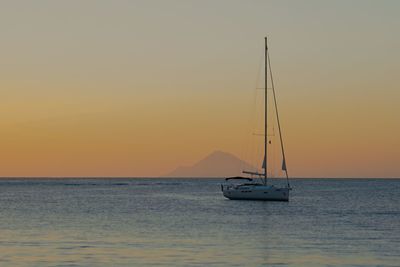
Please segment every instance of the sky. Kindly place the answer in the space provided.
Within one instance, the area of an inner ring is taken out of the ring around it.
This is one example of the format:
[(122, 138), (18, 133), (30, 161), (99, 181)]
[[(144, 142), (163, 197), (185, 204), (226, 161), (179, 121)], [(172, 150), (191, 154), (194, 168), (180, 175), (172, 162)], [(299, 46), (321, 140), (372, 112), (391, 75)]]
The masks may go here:
[(191, 165), (216, 150), (228, 152), (242, 158), (245, 143), (252, 130), (250, 126), (254, 113), (254, 97), (260, 84), (260, 70), (262, 65), (264, 36), (268, 36), (270, 52), (290, 175), (297, 177), (400, 177), (400, 94), (399, 90), (400, 48), (400, 1), (237, 1), (233, 0), (199, 1), (39, 1), (0, 1), (0, 176), (161, 176), (182, 165)]

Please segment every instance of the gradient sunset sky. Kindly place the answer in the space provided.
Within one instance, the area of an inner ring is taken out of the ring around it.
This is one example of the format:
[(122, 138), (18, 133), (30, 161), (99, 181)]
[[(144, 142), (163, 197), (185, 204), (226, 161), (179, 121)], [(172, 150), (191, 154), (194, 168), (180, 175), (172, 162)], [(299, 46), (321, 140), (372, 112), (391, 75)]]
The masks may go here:
[(291, 175), (299, 177), (400, 177), (400, 1), (186, 1), (151, 1), (1, 1), (0, 6), (0, 176), (160, 176), (181, 165), (190, 165), (215, 150), (227, 151), (241, 157), (245, 136), (252, 132), (248, 128), (252, 115), (252, 103), (263, 52), (264, 36), (269, 35), (271, 59), (280, 108), (288, 165)]

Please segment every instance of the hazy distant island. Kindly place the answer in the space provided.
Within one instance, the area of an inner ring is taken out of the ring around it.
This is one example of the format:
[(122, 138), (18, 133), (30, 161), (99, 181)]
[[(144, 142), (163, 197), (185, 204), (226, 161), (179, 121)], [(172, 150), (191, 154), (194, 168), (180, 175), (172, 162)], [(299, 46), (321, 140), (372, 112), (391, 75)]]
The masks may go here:
[(180, 166), (171, 172), (164, 175), (167, 177), (220, 177), (233, 176), (240, 175), (243, 169), (247, 169), (251, 170), (255, 168), (254, 167), (230, 153), (225, 152), (221, 151), (215, 151), (210, 154), (196, 163), (190, 166)]

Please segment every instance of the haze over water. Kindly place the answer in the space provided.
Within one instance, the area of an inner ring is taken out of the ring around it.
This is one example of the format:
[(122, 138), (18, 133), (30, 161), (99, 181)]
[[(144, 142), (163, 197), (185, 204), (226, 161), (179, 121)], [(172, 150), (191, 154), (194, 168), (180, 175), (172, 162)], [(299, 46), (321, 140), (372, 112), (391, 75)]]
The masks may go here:
[(400, 258), (400, 181), (381, 179), (296, 179), (292, 181), (293, 190), (290, 202), (285, 203), (250, 201), (231, 201), (223, 198), (219, 188), (220, 179), (1, 179), (0, 184), (0, 266), (6, 266), (206, 266), (398, 266)]
[(254, 93), (262, 94), (263, 80), (262, 63), (265, 36), (269, 37), (269, 48), (289, 167), (294, 177), (399, 177), (400, 145), (399, 101), (400, 43), (400, 1), (341, 0), (333, 1), (258, 1), (212, 0), (190, 1), (179, 0), (157, 1), (0, 1), (0, 31), (2, 35), (0, 50), (0, 176), (11, 177), (69, 177), (162, 176), (180, 166), (191, 165), (214, 150), (226, 151), (246, 160), (242, 154), (248, 136), (255, 132), (250, 122), (254, 119)]

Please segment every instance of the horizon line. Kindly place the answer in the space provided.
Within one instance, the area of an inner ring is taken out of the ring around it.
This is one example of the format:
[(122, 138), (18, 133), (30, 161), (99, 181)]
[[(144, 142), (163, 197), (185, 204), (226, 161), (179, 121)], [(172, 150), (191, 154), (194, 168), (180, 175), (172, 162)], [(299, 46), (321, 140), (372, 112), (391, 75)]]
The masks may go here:
[[(183, 177), (161, 176), (0, 176), (0, 180), (3, 179), (222, 179), (226, 178), (225, 176), (221, 177), (222, 176), (214, 177)], [(400, 179), (400, 177), (292, 177), (288, 179)], [(281, 177), (279, 178), (269, 178), (272, 179), (287, 179)], [(258, 178), (253, 178), (256, 179)]]

